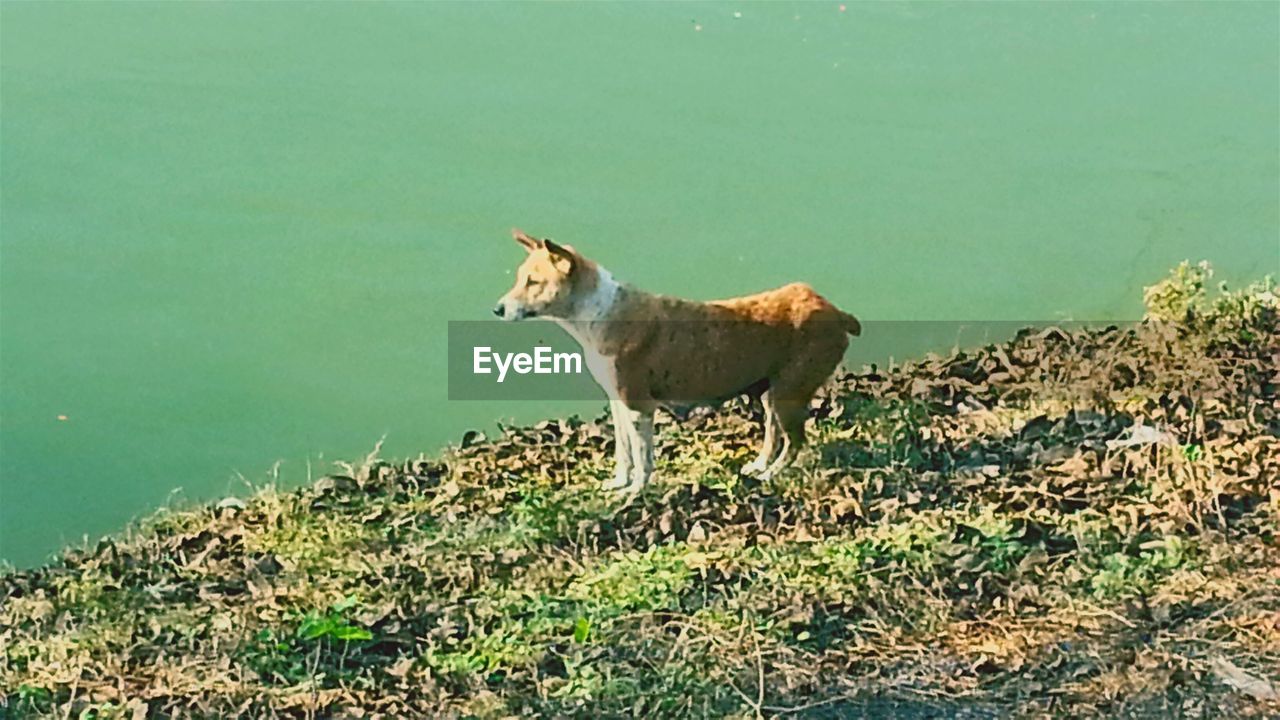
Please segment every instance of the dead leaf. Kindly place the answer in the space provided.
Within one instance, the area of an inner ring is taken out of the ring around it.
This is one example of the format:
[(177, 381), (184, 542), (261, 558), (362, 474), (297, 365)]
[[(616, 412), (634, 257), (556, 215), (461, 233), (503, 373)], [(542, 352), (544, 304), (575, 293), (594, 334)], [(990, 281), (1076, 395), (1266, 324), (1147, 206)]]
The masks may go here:
[(1269, 681), (1251, 674), (1242, 669), (1224, 657), (1219, 656), (1212, 659), (1212, 667), (1215, 673), (1225, 684), (1258, 700), (1271, 700), (1280, 699), (1280, 695)]

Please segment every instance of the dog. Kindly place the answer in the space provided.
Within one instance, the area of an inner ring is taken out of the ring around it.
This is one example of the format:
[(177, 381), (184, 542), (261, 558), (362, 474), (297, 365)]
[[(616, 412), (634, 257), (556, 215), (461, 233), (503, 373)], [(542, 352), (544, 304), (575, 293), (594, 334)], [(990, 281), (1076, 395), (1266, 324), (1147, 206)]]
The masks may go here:
[(860, 323), (801, 282), (757, 294), (712, 302), (699, 302), (647, 293), (615, 280), (611, 273), (569, 246), (533, 237), (517, 229), (511, 233), (528, 254), (517, 269), (515, 283), (492, 310), (497, 317), (510, 321), (537, 318), (555, 320), (581, 345), (588, 370), (608, 396), (615, 430), (615, 475), (603, 487), (634, 495), (650, 481), (654, 470), (654, 410), (717, 403), (744, 394), (760, 398), (764, 409), (764, 441), (759, 455), (741, 471), (767, 481), (788, 465), (805, 442), (805, 423), (811, 398), (841, 361), (851, 336), (861, 335)]

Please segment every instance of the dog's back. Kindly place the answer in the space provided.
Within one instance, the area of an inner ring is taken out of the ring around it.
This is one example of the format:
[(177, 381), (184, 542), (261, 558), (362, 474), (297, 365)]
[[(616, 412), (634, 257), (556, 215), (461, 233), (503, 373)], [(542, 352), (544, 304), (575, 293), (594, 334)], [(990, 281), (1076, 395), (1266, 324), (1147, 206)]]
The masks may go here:
[(744, 392), (757, 394), (771, 387), (788, 391), (793, 384), (797, 393), (811, 393), (810, 378), (817, 377), (814, 388), (828, 377), (848, 346), (848, 334), (859, 332), (856, 320), (838, 309), (806, 284), (797, 283), (753, 295), (704, 303), (642, 293), (628, 288), (619, 296), (617, 312), (604, 337), (605, 353), (616, 358), (615, 372), (619, 393), (626, 399), (677, 405), (719, 401)]

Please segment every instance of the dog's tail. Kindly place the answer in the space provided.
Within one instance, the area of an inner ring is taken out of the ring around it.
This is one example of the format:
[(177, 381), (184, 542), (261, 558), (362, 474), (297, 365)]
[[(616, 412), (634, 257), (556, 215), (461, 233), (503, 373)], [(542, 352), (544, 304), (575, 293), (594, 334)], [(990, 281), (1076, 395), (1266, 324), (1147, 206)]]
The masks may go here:
[(842, 311), (838, 311), (844, 328), (848, 334), (855, 336), (860, 336), (861, 332), (861, 325), (858, 319), (852, 315)]

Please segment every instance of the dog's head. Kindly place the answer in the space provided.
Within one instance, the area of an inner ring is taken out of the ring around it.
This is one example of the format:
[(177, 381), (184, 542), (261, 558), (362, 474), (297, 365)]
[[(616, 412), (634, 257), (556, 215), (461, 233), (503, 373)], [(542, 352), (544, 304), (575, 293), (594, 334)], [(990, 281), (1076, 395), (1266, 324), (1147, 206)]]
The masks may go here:
[(518, 320), (531, 317), (565, 318), (573, 308), (574, 281), (584, 261), (570, 246), (562, 246), (548, 240), (534, 238), (515, 228), (512, 237), (529, 253), (518, 268), (514, 285), (499, 301), (493, 310), (495, 315), (505, 320)]

